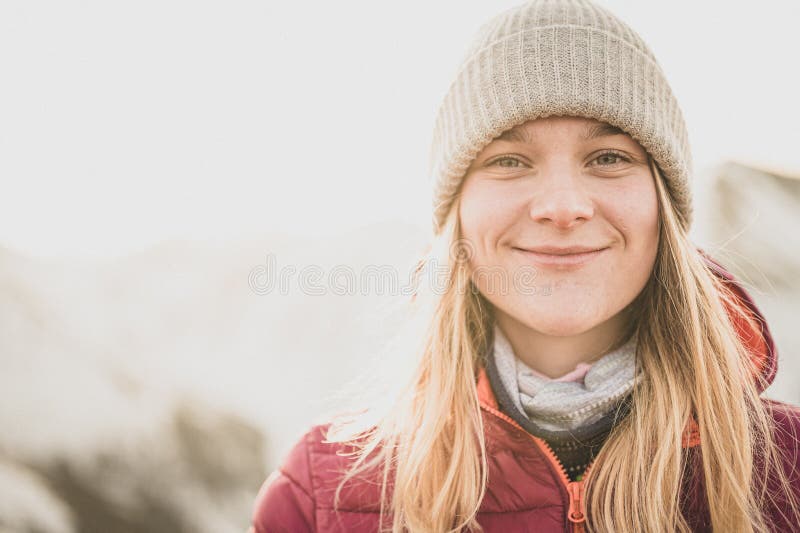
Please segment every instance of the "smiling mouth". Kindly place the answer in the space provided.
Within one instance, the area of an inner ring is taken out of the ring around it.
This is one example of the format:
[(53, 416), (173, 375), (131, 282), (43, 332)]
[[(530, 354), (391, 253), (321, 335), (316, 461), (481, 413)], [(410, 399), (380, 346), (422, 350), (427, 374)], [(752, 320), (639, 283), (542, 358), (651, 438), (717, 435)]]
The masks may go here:
[(514, 247), (513, 250), (521, 254), (529, 261), (543, 267), (580, 267), (590, 262), (605, 253), (610, 248), (606, 247), (592, 250), (582, 249), (578, 251), (571, 252), (567, 249), (555, 250), (551, 253)]

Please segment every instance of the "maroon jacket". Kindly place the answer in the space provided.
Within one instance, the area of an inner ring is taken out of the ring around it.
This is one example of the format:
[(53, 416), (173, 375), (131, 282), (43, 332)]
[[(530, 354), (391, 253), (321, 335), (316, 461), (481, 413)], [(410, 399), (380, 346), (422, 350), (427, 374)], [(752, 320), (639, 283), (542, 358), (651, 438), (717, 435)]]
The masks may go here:
[[(488, 488), (476, 518), (487, 532), (564, 532), (584, 530), (583, 499), (584, 481), (571, 482), (546, 443), (525, 431), (507, 415), (500, 411), (485, 372), (481, 369), (477, 386), (484, 422), (488, 467)], [(268, 477), (257, 496), (251, 531), (258, 533), (347, 532), (377, 532), (380, 488), (377, 477), (370, 479), (358, 478), (347, 483), (343, 488), (338, 512), (333, 509), (334, 494), (342, 472), (349, 464), (348, 458), (336, 454), (344, 445), (323, 443), (326, 425), (312, 427), (291, 450), (278, 470)], [(763, 317), (748, 294), (725, 269), (704, 255), (717, 274), (732, 285), (740, 299), (762, 323), (761, 331), (749, 330), (740, 316), (728, 309), (741, 336), (745, 340), (762, 375), (771, 383), (777, 370), (775, 346)], [(774, 421), (780, 428), (778, 435), (786, 454), (786, 470), (799, 499), (800, 492), (800, 410), (789, 405), (773, 402)], [(702, 476), (688, 476), (684, 490), (683, 509), (694, 531), (710, 531)], [(775, 522), (775, 531), (785, 532), (800, 531), (800, 517), (782, 517), (783, 506), (777, 500), (769, 512)], [(696, 425), (689, 423), (683, 441), (695, 461), (698, 457), (699, 436)]]

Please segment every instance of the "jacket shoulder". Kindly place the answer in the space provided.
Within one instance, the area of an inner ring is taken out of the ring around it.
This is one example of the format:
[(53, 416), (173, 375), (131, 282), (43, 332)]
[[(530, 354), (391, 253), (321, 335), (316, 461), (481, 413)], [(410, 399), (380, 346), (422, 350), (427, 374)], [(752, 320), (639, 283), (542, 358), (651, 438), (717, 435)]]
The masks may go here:
[(779, 447), (786, 452), (793, 452), (795, 455), (800, 454), (800, 407), (780, 401), (769, 399), (762, 399), (772, 419), (775, 440)]
[[(800, 407), (773, 400), (764, 400), (773, 421), (773, 437), (780, 453), (783, 472), (789, 485), (789, 489), (793, 494), (795, 502), (800, 507)], [(789, 516), (792, 510), (782, 486), (776, 483), (775, 479), (771, 478), (768, 483), (770, 491), (769, 511), (776, 531), (791, 531), (800, 521), (800, 516)]]
[(369, 515), (379, 511), (379, 478), (373, 474), (360, 474), (343, 485), (337, 507), (335, 500), (336, 491), (351, 462), (352, 453), (356, 449), (350, 444), (326, 441), (331, 422), (312, 426), (294, 445), (278, 467), (264, 482), (256, 498), (252, 521), (252, 530), (256, 533), (276, 532), (353, 531), (365, 523), (373, 521)]
[(252, 532), (261, 533), (278, 531), (311, 532), (316, 530), (315, 520), (316, 500), (312, 471), (311, 452), (320, 448), (329, 424), (313, 425), (298, 439), (283, 459), (279, 467), (270, 474), (263, 483), (256, 497), (252, 519)]

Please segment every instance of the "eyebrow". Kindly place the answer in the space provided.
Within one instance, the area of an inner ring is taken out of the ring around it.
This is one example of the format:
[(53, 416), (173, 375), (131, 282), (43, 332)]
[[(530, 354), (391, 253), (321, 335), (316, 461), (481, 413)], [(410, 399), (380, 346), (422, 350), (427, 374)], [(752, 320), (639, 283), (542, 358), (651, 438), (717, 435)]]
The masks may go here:
[(619, 128), (607, 123), (600, 123), (588, 127), (584, 133), (582, 139), (587, 142), (597, 138), (609, 136), (620, 135), (620, 134), (627, 135), (626, 132)]
[(532, 141), (531, 137), (529, 133), (526, 129), (522, 128), (515, 127), (505, 131), (494, 139), (501, 140), (509, 142), (528, 143)]
[[(622, 134), (626, 136), (626, 132), (619, 128), (606, 123), (588, 125), (582, 136), (582, 141), (587, 142), (601, 137), (618, 135)], [(494, 139), (511, 142), (526, 143), (531, 143), (532, 139), (527, 129), (518, 127), (507, 130)]]

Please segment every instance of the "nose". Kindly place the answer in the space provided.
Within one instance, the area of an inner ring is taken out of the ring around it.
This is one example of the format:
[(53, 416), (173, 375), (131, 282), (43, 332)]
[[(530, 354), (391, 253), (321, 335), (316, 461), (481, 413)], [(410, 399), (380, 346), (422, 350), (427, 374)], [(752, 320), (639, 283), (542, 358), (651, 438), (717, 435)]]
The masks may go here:
[(540, 177), (547, 185), (532, 198), (529, 212), (532, 219), (538, 222), (548, 223), (558, 228), (567, 229), (589, 220), (594, 214), (594, 205), (580, 178), (573, 175), (569, 172), (560, 172)]

